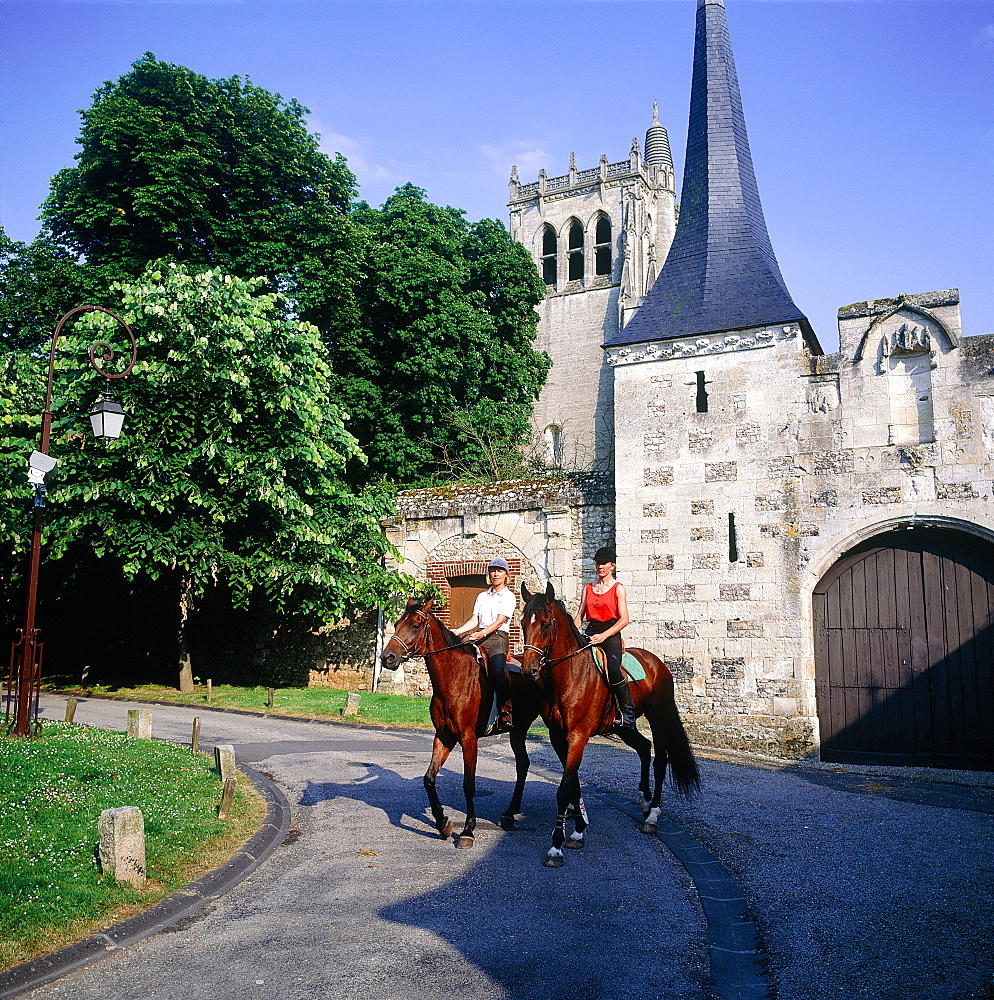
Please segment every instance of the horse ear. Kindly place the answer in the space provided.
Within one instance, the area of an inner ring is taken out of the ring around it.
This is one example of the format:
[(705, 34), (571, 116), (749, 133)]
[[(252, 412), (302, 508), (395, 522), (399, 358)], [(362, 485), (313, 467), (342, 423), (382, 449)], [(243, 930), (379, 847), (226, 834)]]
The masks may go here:
[(546, 592), (545, 591), (547, 600), (551, 601), (555, 599), (555, 590), (550, 580), (547, 585)]
[(529, 601), (533, 595), (529, 591), (526, 586), (522, 581), (520, 589), (521, 595), (525, 603)]
[(430, 610), (434, 602), (434, 598), (428, 598), (421, 606), (421, 610), (426, 612)]
[(409, 608), (417, 604), (418, 602), (416, 598), (412, 596), (408, 599), (406, 607)]

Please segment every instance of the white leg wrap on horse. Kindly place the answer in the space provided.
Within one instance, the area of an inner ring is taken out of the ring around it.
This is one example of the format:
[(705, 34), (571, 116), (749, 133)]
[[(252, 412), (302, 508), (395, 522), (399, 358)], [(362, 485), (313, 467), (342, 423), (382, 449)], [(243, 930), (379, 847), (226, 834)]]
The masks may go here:
[(570, 840), (574, 842), (583, 842), (586, 833), (581, 832), (573, 832), (570, 836)]
[(582, 817), (584, 823), (589, 825), (589, 819), (582, 795), (579, 800), (579, 810)]
[(549, 849), (547, 856), (551, 858), (552, 857), (564, 857), (562, 849), (557, 848), (553, 847)]

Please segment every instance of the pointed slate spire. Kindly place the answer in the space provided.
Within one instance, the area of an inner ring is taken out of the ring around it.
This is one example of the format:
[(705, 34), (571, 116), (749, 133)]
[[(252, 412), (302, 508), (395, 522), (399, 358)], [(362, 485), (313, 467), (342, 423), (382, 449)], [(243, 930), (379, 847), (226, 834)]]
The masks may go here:
[(608, 342), (610, 346), (799, 321), (806, 335), (811, 335), (808, 321), (793, 302), (783, 280), (768, 235), (755, 178), (725, 14), (723, 0), (698, 0), (693, 77), (687, 149), (678, 226), (667, 259), (645, 301), (631, 321)]

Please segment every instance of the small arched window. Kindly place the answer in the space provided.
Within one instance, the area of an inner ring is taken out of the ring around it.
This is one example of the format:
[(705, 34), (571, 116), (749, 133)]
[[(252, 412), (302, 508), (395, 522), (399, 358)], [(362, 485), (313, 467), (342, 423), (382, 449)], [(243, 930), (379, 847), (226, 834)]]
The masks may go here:
[(568, 236), (568, 281), (582, 280), (584, 276), (584, 231), (582, 226), (578, 221), (574, 221), (569, 225)]
[(546, 465), (550, 467), (561, 467), (562, 463), (562, 452), (563, 448), (562, 439), (562, 429), (559, 425), (551, 424), (546, 427), (544, 432), (546, 460)]
[(605, 216), (600, 216), (597, 221), (595, 231), (595, 274), (599, 276), (612, 274), (611, 221)]
[(547, 224), (543, 229), (542, 246), (542, 273), (545, 284), (553, 286), (557, 285), (557, 236), (555, 230)]

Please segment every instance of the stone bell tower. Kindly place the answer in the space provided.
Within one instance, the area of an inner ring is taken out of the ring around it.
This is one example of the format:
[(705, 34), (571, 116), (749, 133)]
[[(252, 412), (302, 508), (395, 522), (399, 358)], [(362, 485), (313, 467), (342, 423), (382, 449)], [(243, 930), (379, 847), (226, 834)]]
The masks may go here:
[(533, 412), (533, 428), (543, 444), (548, 467), (589, 467), (607, 471), (612, 467), (614, 434), (612, 374), (600, 346), (615, 336), (637, 309), (654, 282), (669, 249), (676, 226), (674, 170), (667, 133), (659, 121), (657, 106), (641, 152), (637, 137), (626, 160), (611, 163), (605, 154), (594, 168), (578, 170), (572, 154), (568, 174), (549, 178), (543, 168), (536, 182), (521, 183), (515, 166), (510, 179), (509, 206), (512, 236), (531, 251), (548, 289), (540, 311), (536, 349), (547, 351), (554, 361), (550, 376)]

